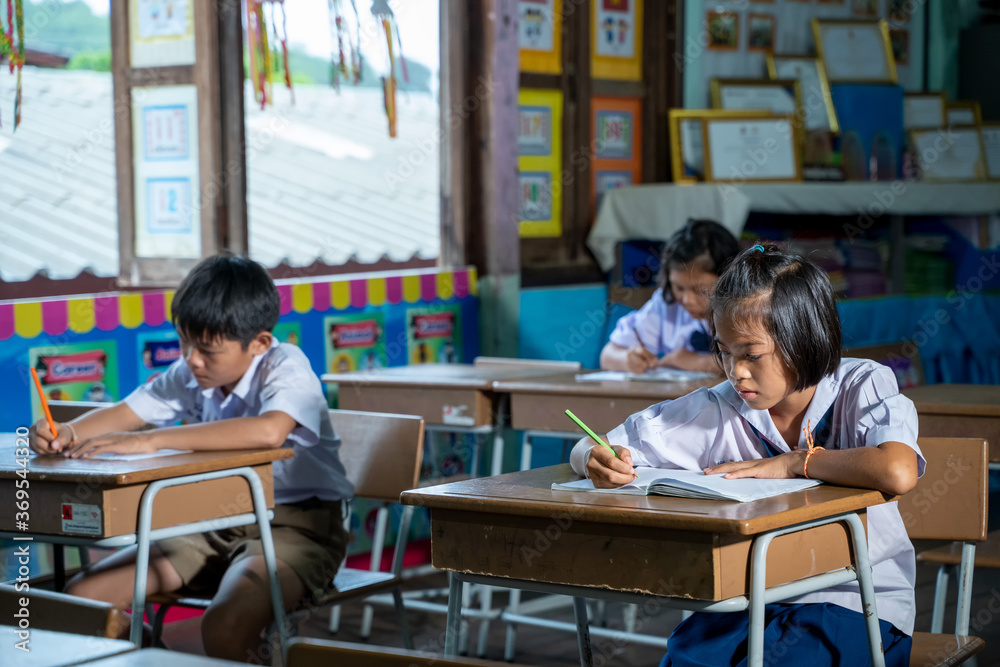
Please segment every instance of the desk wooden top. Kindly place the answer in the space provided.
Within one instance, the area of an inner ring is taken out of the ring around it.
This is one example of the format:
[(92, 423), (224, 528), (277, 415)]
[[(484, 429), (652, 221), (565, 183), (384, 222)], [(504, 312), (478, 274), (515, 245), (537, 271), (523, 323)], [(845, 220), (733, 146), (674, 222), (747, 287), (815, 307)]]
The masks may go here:
[(905, 389), (902, 393), (913, 401), (918, 412), (922, 414), (942, 414), (962, 416), (977, 416), (1000, 417), (1000, 385), (934, 384)]
[(721, 376), (686, 382), (618, 381), (602, 381), (598, 382), (578, 381), (575, 373), (563, 373), (535, 377), (505, 378), (494, 382), (493, 389), (499, 393), (509, 393), (565, 395), (606, 396), (617, 398), (638, 398), (649, 399), (651, 404), (662, 400), (678, 398), (702, 387), (713, 387), (726, 379)]
[(216, 667), (233, 666), (246, 663), (239, 663), (192, 654), (155, 648), (145, 648), (138, 651), (85, 663), (86, 667)]
[[(86, 482), (96, 486), (114, 486), (135, 484), (199, 473), (263, 464), (292, 457), (292, 449), (280, 448), (267, 450), (249, 449), (218, 451), (203, 451), (130, 461), (118, 461), (103, 459), (70, 459), (59, 456), (44, 456), (32, 455), (28, 461), (28, 476), (30, 480), (62, 482)], [(0, 437), (0, 480), (14, 478), (21, 467), (15, 457), (15, 434), (3, 433)]]
[(578, 521), (599, 522), (675, 530), (685, 530), (742, 535), (751, 535), (819, 518), (862, 509), (894, 500), (878, 491), (829, 485), (825, 484), (802, 491), (746, 503), (653, 496), (614, 495), (551, 490), (551, 484), (580, 479), (567, 464), (483, 478), (472, 479), (407, 491), (402, 494), (401, 501), (405, 504), (452, 510), (547, 518), (569, 516)]
[[(62, 667), (81, 664), (90, 661), (134, 651), (134, 645), (128, 641), (35, 629), (30, 629), (29, 653), (15, 648), (15, 643), (21, 641), (15, 633), (15, 627), (0, 624), (0, 664), (22, 667)], [(121, 664), (135, 664), (133, 661)]]
[(432, 363), (386, 368), (370, 371), (324, 374), (321, 378), (323, 382), (362, 386), (397, 387), (439, 389), (468, 389), (490, 391), (496, 381), (506, 379), (533, 378), (561, 372), (552, 368), (529, 363), (523, 366), (515, 364), (478, 365), (468, 364), (446, 364)]

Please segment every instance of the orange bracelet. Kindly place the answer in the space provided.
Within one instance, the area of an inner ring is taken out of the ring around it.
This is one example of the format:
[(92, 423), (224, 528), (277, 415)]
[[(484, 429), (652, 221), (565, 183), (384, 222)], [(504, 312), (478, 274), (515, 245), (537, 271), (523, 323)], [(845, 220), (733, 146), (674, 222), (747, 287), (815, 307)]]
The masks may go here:
[(808, 466), (809, 460), (815, 451), (822, 450), (826, 449), (823, 447), (810, 447), (808, 451), (805, 459), (804, 464), (803, 474), (806, 479), (811, 479), (808, 474)]

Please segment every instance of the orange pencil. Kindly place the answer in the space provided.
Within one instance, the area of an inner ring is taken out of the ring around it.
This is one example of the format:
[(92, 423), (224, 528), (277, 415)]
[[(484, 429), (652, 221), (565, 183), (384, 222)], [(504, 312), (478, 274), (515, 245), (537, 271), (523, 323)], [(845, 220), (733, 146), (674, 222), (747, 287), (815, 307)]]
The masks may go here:
[(35, 368), (31, 367), (31, 372), (41, 403), (44, 412), (51, 431), (54, 437), (58, 437), (58, 432), (55, 426), (55, 423), (51, 415), (50, 409), (43, 391), (41, 383)]

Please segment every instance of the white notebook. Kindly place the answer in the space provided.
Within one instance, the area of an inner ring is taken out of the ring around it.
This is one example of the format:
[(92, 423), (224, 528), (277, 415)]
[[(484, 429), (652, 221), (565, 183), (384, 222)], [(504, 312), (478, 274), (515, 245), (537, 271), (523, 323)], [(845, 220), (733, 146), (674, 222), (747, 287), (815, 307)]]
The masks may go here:
[(660, 495), (703, 499), (748, 502), (809, 488), (818, 485), (821, 481), (802, 478), (786, 479), (759, 479), (755, 478), (725, 479), (723, 475), (707, 475), (699, 471), (677, 470), (637, 467), (638, 478), (629, 484), (614, 489), (597, 489), (589, 479), (560, 484), (552, 483), (552, 490), (583, 491), (599, 493), (636, 495)]
[(575, 375), (575, 380), (583, 382), (620, 381), (682, 382), (697, 380), (715, 377), (713, 373), (688, 371), (668, 368), (662, 368), (642, 373), (633, 373), (618, 371), (602, 371), (586, 374)]

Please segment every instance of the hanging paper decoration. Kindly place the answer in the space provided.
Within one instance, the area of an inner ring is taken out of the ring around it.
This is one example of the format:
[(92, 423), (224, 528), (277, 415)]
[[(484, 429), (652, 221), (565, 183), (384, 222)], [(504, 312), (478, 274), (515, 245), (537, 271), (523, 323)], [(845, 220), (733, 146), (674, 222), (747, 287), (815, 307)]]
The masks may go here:
[(23, 0), (7, 0), (6, 10), (6, 30), (4, 30), (2, 19), (0, 22), (0, 56), (7, 57), (11, 75), (16, 71), (17, 76), (14, 106), (14, 131), (19, 126), (21, 118), (22, 90), (22, 82), (21, 78), (25, 52), (24, 35)]
[(384, 104), (389, 126), (389, 136), (395, 138), (397, 134), (396, 91), (396, 60), (393, 48), (393, 32), (394, 28), (398, 34), (398, 29), (395, 25), (394, 15), (386, 0), (374, 0), (371, 10), (374, 17), (381, 24), (386, 40), (389, 65), (388, 75), (382, 77), (384, 97)]
[(363, 67), (363, 58), (361, 50), (361, 24), (356, 4), (356, 0), (351, 0), (352, 9), (354, 13), (356, 30), (356, 45), (352, 45), (351, 50), (352, 72), (353, 82), (356, 86), (361, 80)]
[[(279, 43), (281, 50), (281, 61), (284, 67), (284, 77), (287, 88), (292, 91), (290, 67), (287, 46), (287, 23), (284, 6), (284, 0), (246, 0), (246, 30), (250, 69), (250, 79), (254, 88), (255, 100), (260, 103), (262, 109), (272, 102), (272, 87), (274, 72), (279, 60), (278, 51)], [(271, 3), (271, 21), (273, 28), (273, 38), (269, 39), (263, 8), (265, 2)], [(277, 4), (280, 8), (282, 28), (279, 36), (273, 7)]]
[[(272, 6), (272, 23), (275, 33), (275, 44), (280, 43), (281, 51), (281, 62), (283, 66), (285, 84), (291, 96), (291, 100), (294, 105), (294, 92), (292, 86), (288, 48), (287, 45), (288, 40), (287, 31), (287, 16), (285, 11), (284, 0), (271, 0)], [(278, 21), (274, 19), (273, 9), (276, 4), (280, 8), (281, 18), (281, 33), (279, 37), (278, 33)], [(277, 54), (277, 45), (274, 50)]]

